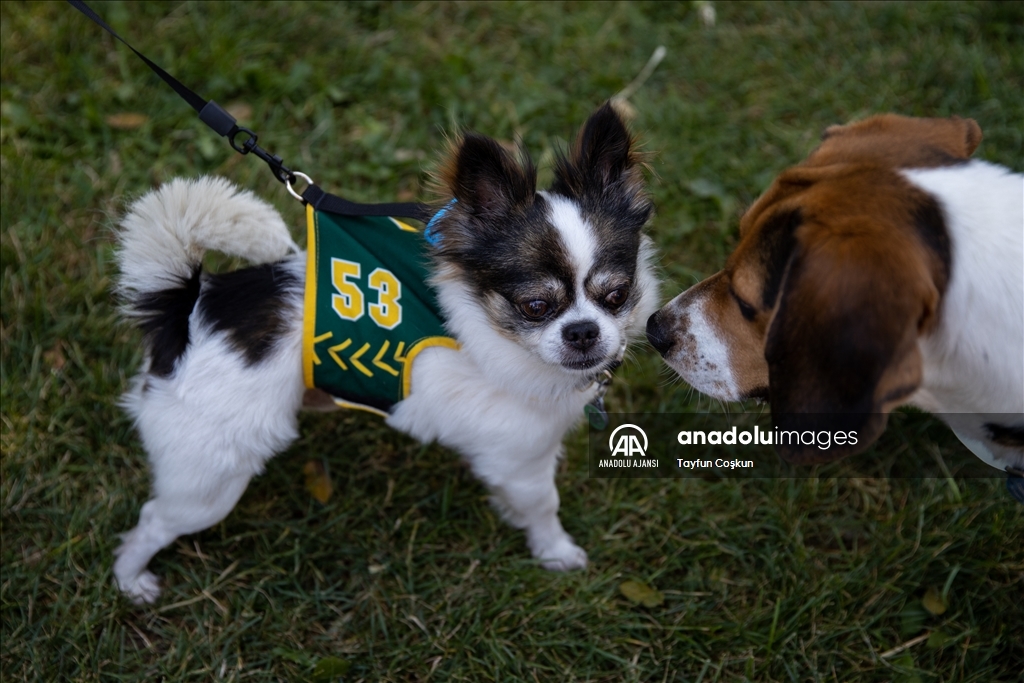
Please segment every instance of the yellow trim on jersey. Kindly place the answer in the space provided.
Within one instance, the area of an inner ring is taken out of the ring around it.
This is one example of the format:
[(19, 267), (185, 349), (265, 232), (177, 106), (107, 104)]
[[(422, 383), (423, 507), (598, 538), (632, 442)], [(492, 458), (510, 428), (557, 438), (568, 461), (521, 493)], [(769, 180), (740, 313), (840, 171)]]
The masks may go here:
[(411, 394), (412, 366), (415, 359), (419, 353), (427, 348), (436, 346), (459, 350), (460, 346), (456, 340), (450, 337), (435, 336), (425, 338), (415, 343), (413, 347), (409, 349), (403, 361), (402, 394), (403, 400)]
[(420, 230), (409, 225), (392, 217), (389, 218), (402, 230), (410, 232), (420, 232)]
[(316, 232), (316, 215), (312, 205), (307, 203), (306, 207), (307, 221), (307, 248), (310, 252), (307, 257), (306, 277), (304, 303), (303, 338), (303, 373), (306, 388), (314, 388), (313, 365), (316, 360), (315, 349), (315, 335), (317, 280), (317, 265), (316, 250), (318, 242)]
[(336, 397), (332, 397), (335, 404), (343, 408), (368, 412), (384, 418), (389, 418), (389, 413), (366, 405), (349, 402)]

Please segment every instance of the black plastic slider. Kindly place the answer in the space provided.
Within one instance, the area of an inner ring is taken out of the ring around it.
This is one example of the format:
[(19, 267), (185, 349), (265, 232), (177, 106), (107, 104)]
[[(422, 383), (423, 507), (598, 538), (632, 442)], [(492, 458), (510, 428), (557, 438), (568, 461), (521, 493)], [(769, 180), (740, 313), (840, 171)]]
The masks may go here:
[(213, 100), (208, 100), (199, 113), (200, 119), (221, 136), (229, 136), (236, 130), (237, 126), (235, 118)]

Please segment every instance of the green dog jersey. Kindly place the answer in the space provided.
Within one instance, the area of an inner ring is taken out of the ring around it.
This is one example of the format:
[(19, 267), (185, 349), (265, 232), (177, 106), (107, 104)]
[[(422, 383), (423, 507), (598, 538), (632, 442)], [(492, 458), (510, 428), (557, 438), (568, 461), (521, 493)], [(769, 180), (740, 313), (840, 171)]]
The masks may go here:
[(446, 334), (436, 297), (427, 284), (427, 244), (421, 232), (393, 218), (344, 216), (317, 210), (307, 204), (308, 250), (304, 305), (303, 368), (306, 387), (326, 390), (341, 407), (363, 409), (386, 417), (390, 408), (410, 394), (412, 365), (419, 352), (433, 345), (458, 349), (458, 343)]

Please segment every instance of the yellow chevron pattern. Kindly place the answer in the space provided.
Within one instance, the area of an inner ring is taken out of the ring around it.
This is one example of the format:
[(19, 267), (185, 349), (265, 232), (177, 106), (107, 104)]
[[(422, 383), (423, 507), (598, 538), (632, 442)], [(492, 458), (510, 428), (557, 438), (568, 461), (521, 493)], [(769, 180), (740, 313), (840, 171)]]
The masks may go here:
[[(371, 349), (371, 344), (367, 341), (357, 350), (346, 358), (342, 353), (352, 345), (353, 340), (349, 338), (340, 343), (327, 348), (328, 354), (342, 370), (347, 371), (352, 367), (367, 377), (373, 377), (374, 371), (361, 360)], [(405, 342), (398, 342), (393, 354), (388, 358), (388, 351), (390, 347), (390, 340), (385, 340), (381, 346), (372, 357), (371, 365), (395, 377), (400, 375), (400, 368), (406, 359), (405, 350)], [(314, 344), (327, 340), (332, 337), (332, 333), (328, 332), (314, 339)], [(314, 353), (313, 361), (318, 366), (321, 361)]]

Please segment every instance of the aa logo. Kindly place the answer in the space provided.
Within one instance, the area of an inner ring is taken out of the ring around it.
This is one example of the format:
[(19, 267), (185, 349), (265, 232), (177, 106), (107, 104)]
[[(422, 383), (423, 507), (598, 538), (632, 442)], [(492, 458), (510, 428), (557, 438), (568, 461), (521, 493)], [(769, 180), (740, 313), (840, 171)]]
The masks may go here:
[(644, 457), (648, 446), (648, 439), (646, 433), (638, 426), (629, 423), (618, 426), (611, 434), (609, 440), (609, 446), (612, 458), (618, 455), (630, 457), (635, 456)]

